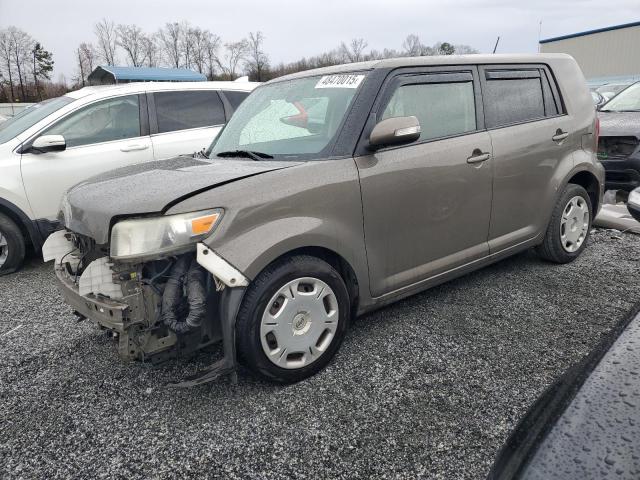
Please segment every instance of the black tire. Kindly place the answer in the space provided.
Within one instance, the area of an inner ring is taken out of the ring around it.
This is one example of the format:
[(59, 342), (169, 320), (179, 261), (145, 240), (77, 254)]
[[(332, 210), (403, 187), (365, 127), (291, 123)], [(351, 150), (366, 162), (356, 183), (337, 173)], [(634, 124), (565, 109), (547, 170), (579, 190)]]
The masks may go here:
[(7, 248), (7, 256), (0, 268), (0, 276), (14, 272), (22, 266), (25, 256), (26, 247), (24, 238), (20, 229), (12, 219), (1, 213), (0, 214), (0, 233), (6, 241), (7, 246), (0, 246), (0, 258), (2, 258), (4, 253), (4, 249)]
[[(327, 365), (340, 347), (350, 320), (350, 308), (349, 295), (345, 284), (339, 273), (330, 265), (324, 261), (315, 257), (304, 255), (297, 255), (282, 259), (269, 266), (252, 282), (244, 296), (236, 321), (236, 338), (240, 362), (261, 378), (282, 383), (294, 383), (314, 375)], [(336, 331), (328, 347), (316, 360), (300, 368), (290, 369), (279, 367), (269, 360), (263, 349), (260, 334), (262, 316), (269, 302), (279, 289), (289, 282), (302, 277), (313, 277), (325, 282), (334, 292), (338, 306), (338, 323)]]
[[(593, 219), (593, 213), (591, 201), (587, 192), (582, 186), (574, 184), (568, 184), (560, 196), (557, 201), (542, 244), (538, 246), (536, 250), (539, 256), (548, 261), (561, 264), (572, 262), (581, 254), (585, 247), (590, 233), (591, 226)], [(588, 207), (589, 213), (589, 223), (585, 237), (577, 250), (573, 252), (567, 251), (563, 246), (561, 240), (561, 221), (563, 213), (570, 200), (577, 196), (582, 197), (585, 201)]]

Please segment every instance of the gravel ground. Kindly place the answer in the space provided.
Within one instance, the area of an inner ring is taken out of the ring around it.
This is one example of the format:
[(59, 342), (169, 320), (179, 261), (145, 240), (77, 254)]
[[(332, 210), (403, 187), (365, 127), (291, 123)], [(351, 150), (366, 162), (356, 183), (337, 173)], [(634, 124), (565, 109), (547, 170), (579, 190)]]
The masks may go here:
[(528, 407), (558, 374), (585, 355), (639, 297), (640, 237), (627, 234), (616, 240), (604, 231), (596, 231), (585, 253), (575, 263), (561, 267), (540, 262), (530, 251), (356, 320), (334, 362), (322, 373), (297, 385), (283, 387), (263, 383), (242, 372), (237, 387), (225, 381), (188, 390), (169, 390), (163, 384), (194, 372), (199, 362), (182, 360), (159, 367), (119, 362), (113, 343), (88, 322), (77, 323), (56, 291), (51, 267), (34, 260), (21, 272), (0, 279), (0, 475), (6, 478), (183, 478), (205, 476), (223, 478), (484, 478), (503, 440)]

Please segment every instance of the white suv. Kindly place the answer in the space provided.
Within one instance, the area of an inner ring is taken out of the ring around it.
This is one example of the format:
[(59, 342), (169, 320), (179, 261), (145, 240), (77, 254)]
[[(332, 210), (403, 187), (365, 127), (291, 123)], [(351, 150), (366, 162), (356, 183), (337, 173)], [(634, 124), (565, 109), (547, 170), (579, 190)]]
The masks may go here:
[(15, 271), (23, 262), (26, 246), (31, 243), (37, 252), (50, 232), (57, 228), (56, 216), (63, 193), (73, 185), (91, 176), (116, 168), (136, 163), (169, 158), (181, 154), (190, 154), (208, 147), (236, 108), (258, 84), (249, 82), (164, 82), (160, 83), (134, 83), (110, 86), (87, 87), (33, 106), (0, 125), (0, 275)]

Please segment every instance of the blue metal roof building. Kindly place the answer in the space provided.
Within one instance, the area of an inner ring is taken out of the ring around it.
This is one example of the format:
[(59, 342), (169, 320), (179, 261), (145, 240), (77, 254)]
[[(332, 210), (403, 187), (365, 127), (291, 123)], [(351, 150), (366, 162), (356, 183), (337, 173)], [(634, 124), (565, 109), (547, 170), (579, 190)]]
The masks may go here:
[(144, 67), (99, 66), (88, 76), (89, 82), (94, 85), (136, 82), (159, 81), (186, 81), (190, 82), (197, 81), (207, 81), (206, 75), (188, 69), (178, 68)]

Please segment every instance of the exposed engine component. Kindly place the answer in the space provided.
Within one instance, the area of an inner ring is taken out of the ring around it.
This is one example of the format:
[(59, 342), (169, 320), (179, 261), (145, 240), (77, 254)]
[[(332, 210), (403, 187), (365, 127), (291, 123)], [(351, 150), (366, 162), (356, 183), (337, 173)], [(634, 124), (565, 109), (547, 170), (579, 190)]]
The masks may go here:
[(194, 256), (184, 255), (177, 259), (171, 268), (162, 296), (161, 318), (163, 323), (176, 333), (184, 333), (200, 327), (206, 315), (207, 289), (207, 273), (196, 261)]

